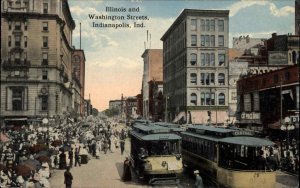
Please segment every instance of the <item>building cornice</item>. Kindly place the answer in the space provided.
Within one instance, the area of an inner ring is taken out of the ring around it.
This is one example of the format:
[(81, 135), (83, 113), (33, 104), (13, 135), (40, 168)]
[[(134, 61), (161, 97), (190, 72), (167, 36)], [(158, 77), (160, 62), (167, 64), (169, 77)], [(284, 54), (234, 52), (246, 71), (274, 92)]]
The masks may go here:
[(169, 28), (161, 38), (161, 39), (163, 42), (175, 28), (188, 16), (201, 16), (206, 17), (204, 16), (217, 17), (228, 17), (229, 15), (229, 10), (207, 10), (189, 9), (184, 9), (181, 13)]

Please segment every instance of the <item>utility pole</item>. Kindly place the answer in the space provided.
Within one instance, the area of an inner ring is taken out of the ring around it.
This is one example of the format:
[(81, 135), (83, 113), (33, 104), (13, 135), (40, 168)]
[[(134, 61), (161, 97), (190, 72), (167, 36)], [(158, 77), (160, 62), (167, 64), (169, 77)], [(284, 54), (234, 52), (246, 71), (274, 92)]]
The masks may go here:
[(169, 121), (167, 120), (168, 114), (167, 116), (168, 111), (167, 113), (168, 103), (168, 96), (166, 96), (165, 103), (165, 108), (166, 106), (165, 111), (165, 122)]

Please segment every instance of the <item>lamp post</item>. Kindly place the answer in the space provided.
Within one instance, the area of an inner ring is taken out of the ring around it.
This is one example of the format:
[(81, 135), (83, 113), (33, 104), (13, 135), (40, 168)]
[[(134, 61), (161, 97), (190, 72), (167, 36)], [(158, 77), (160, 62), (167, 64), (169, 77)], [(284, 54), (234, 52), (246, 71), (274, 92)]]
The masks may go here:
[(286, 131), (287, 133), (287, 146), (286, 144), (287, 150), (289, 150), (290, 139), (289, 136), (289, 131), (294, 130), (295, 128), (295, 127), (291, 122), (290, 118), (288, 117), (287, 116), (284, 120), (285, 123), (281, 125), (280, 129), (283, 131)]

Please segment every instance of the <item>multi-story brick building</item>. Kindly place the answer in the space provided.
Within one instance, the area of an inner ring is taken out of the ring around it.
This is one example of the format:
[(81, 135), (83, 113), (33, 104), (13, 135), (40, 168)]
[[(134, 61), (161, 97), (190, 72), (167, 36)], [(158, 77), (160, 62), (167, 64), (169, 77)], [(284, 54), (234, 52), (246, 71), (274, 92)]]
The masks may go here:
[(167, 113), (167, 120), (171, 121), (175, 119), (182, 119), (178, 116), (183, 116), (187, 121), (191, 120), (195, 123), (206, 123), (210, 121), (213, 123), (222, 123), (228, 118), (227, 114), (228, 106), (228, 50), (229, 20), (229, 10), (199, 10), (185, 9), (178, 17), (162, 37), (163, 45), (163, 52), (164, 62), (163, 66), (164, 86), (164, 95), (166, 99)]
[(78, 101), (79, 108), (78, 106), (79, 115), (80, 113), (81, 117), (84, 113), (84, 97), (85, 79), (85, 60), (86, 62), (84, 51), (80, 49), (77, 49), (73, 51), (72, 62), (72, 76), (73, 80), (77, 83), (79, 87), (78, 96), (79, 100)]
[[(251, 76), (241, 79), (237, 83), (237, 98), (238, 102), (237, 117), (239, 126), (266, 132), (271, 129), (275, 130), (279, 130), (282, 123), (282, 119), (289, 116), (299, 116), (299, 65), (293, 65), (285, 68), (258, 75)], [(299, 119), (298, 121), (298, 128), (299, 126)]]
[(72, 33), (75, 27), (75, 23), (72, 18), (67, 0), (51, 0), (45, 1), (23, 0), (3, 0), (1, 3), (1, 108), (0, 119), (7, 124), (25, 124), (33, 120), (46, 117), (53, 118), (58, 118), (66, 114), (70, 114), (73, 110), (74, 105), (72, 99), (73, 92), (72, 71), (72, 53), (74, 49), (72, 46)]
[(146, 49), (142, 55), (143, 60), (144, 64), (143, 77), (142, 86), (143, 106), (143, 117), (147, 119), (152, 118), (153, 118), (152, 115), (154, 114), (150, 114), (149, 91), (149, 81), (153, 80), (158, 81), (162, 81), (163, 79), (163, 60), (162, 49)]

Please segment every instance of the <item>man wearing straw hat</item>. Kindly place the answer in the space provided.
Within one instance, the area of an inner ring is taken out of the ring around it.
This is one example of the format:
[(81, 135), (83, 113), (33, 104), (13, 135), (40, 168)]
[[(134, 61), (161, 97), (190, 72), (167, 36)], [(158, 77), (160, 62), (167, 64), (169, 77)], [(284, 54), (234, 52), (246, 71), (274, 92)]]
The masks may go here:
[(195, 188), (204, 188), (203, 181), (200, 175), (199, 176), (199, 171), (197, 170), (195, 170), (194, 173), (196, 177), (195, 184)]

